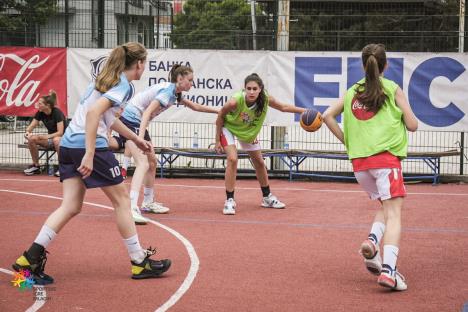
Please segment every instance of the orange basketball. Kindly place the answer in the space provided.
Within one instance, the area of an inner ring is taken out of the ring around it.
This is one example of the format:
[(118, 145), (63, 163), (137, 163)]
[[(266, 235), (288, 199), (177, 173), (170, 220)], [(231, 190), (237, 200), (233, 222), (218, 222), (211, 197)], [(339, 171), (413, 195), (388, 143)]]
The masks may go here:
[(308, 110), (301, 114), (300, 123), (301, 126), (305, 131), (310, 132), (314, 132), (318, 130), (322, 125), (323, 121), (322, 116), (320, 112), (314, 109), (306, 109)]

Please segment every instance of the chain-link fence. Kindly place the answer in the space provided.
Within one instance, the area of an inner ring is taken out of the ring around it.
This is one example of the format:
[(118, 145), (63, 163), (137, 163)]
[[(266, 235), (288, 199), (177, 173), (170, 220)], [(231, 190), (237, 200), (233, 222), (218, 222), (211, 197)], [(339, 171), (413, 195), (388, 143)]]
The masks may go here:
[[(386, 44), (388, 51), (413, 52), (455, 52), (459, 50), (459, 2), (455, 0), (370, 1), (316, 1), (294, 0), (288, 1), (266, 0), (251, 1), (241, 0), (219, 0), (215, 1), (195, 0), (182, 1), (144, 0), (43, 0), (39, 1), (3, 1), (0, 5), (0, 41), (3, 45), (53, 47), (108, 48), (129, 41), (139, 41), (149, 48), (206, 49), (320, 51), (359, 51), (365, 44), (377, 41)], [(11, 5), (16, 2), (29, 5)]]

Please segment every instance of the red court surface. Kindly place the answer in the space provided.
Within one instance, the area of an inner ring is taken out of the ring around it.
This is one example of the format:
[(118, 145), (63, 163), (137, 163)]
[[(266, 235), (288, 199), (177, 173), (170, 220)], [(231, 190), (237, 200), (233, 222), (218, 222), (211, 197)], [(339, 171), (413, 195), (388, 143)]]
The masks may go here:
[(111, 204), (100, 190), (88, 190), (83, 211), (64, 228), (50, 246), (46, 272), (54, 276), (56, 283), (46, 288), (46, 300), (36, 300), (32, 290), (20, 290), (12, 286), (11, 264), (30, 245), (49, 213), (59, 206), (62, 192), (58, 179), (42, 175), (26, 177), (18, 173), (0, 172), (0, 232), (2, 251), (0, 259), (0, 311), (24, 311), (32, 306), (33, 311), (82, 311), (381, 311), (461, 311), (468, 297), (468, 185), (407, 184), (408, 195), (403, 212), (403, 233), (400, 249), (399, 268), (408, 280), (408, 291), (392, 292), (376, 284), (376, 277), (367, 273), (357, 249), (367, 236), (377, 202), (371, 202), (356, 183), (289, 182), (284, 180), (271, 180), (272, 192), (288, 205), (284, 210), (260, 208), (261, 193), (256, 180), (239, 180), (236, 189), (237, 215), (225, 217), (221, 212), (225, 197), (224, 181), (211, 179), (157, 179), (156, 198), (172, 209), (168, 215), (148, 215), (157, 222), (137, 227), (142, 245), (158, 247), (157, 257), (170, 257), (174, 264), (163, 278), (140, 281), (132, 281), (127, 251), (117, 231), (112, 210), (104, 208)]

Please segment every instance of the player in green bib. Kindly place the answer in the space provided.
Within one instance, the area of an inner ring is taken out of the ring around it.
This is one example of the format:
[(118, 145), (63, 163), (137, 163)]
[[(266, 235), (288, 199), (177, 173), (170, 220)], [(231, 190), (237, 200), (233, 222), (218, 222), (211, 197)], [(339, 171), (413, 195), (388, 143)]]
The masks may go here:
[(236, 204), (234, 200), (234, 192), (236, 179), (238, 156), (235, 141), (236, 137), (242, 149), (248, 152), (256, 173), (262, 191), (263, 199), (260, 206), (267, 208), (285, 208), (285, 204), (278, 200), (270, 191), (267, 171), (261, 151), (261, 146), (257, 139), (257, 137), (264, 123), (267, 113), (269, 105), (270, 106), (282, 112), (297, 113), (302, 113), (306, 109), (282, 103), (267, 94), (261, 79), (257, 74), (253, 73), (245, 78), (244, 85), (244, 90), (235, 93), (219, 112), (216, 124), (216, 150), (218, 153), (225, 152), (227, 155), (227, 165), (225, 175), (226, 199), (223, 210), (223, 214), (228, 215), (235, 215)]
[[(406, 193), (401, 170), (401, 160), (407, 156), (407, 131), (417, 131), (418, 123), (401, 88), (394, 82), (383, 77), (384, 70), (388, 67), (385, 49), (382, 44), (368, 44), (362, 51), (362, 61), (365, 72), (365, 77), (351, 87), (339, 101), (325, 112), (323, 118), (328, 127), (339, 140), (345, 144), (349, 158), (352, 163), (356, 179), (368, 194), (371, 199), (377, 200), (382, 204), (376, 214), (368, 237), (361, 245), (360, 252), (363, 257), (366, 268), (372, 273), (379, 276), (377, 282), (382, 286), (395, 290), (407, 290), (407, 285), (403, 275), (398, 272), (396, 265), (398, 254), (401, 229), (401, 210)], [(338, 124), (335, 118), (344, 112), (343, 131)], [(380, 243), (383, 236), (383, 262), (380, 250)]]

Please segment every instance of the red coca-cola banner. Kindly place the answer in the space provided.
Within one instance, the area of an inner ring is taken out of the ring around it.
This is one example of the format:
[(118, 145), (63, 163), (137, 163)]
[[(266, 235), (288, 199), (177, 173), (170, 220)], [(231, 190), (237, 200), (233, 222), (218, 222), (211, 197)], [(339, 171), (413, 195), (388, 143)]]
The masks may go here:
[(37, 111), (35, 105), (39, 98), (44, 95), (48, 95), (50, 90), (54, 90), (57, 94), (57, 107), (59, 107), (67, 117), (67, 87), (66, 64), (66, 48), (43, 48), (21, 47), (0, 47), (0, 115), (33, 116)]

